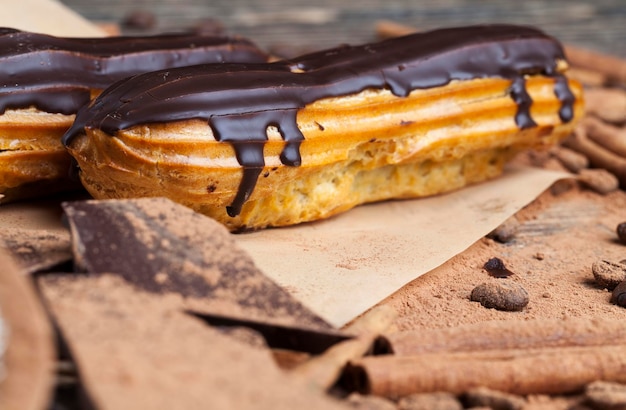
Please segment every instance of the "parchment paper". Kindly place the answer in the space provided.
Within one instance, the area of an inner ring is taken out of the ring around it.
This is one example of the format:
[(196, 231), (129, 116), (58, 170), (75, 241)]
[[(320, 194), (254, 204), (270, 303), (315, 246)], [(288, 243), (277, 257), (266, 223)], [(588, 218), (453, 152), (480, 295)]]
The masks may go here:
[(333, 325), (341, 327), (411, 281), (437, 267), (466, 249), (534, 199), (557, 180), (568, 175), (564, 173), (531, 168), (509, 169), (502, 177), (440, 196), (414, 200), (396, 201), (365, 205), (328, 220), (299, 226), (261, 231), (237, 236), (238, 243), (251, 255), (262, 271), (288, 290), (305, 305)]

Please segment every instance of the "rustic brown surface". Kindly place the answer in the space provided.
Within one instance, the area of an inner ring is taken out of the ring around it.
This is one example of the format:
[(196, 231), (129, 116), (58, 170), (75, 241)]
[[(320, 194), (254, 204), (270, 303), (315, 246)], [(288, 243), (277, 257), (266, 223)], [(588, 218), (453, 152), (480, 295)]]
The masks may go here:
[[(464, 324), (498, 320), (518, 320), (598, 317), (620, 321), (626, 317), (626, 311), (609, 303), (610, 293), (594, 283), (591, 264), (598, 259), (621, 261), (624, 257), (625, 246), (617, 242), (615, 228), (625, 217), (623, 211), (626, 207), (626, 192), (617, 191), (605, 196), (583, 189), (573, 188), (557, 196), (548, 191), (516, 215), (521, 224), (513, 241), (504, 244), (488, 238), (481, 239), (465, 252), (452, 259), (440, 267), (417, 279), (385, 302), (395, 307), (400, 312), (396, 324), (399, 331), (458, 326)], [(489, 277), (482, 267), (490, 257), (500, 257), (515, 274), (509, 278), (523, 285), (531, 297), (528, 305), (522, 312), (506, 312), (485, 308), (469, 299), (471, 289)]]
[[(374, 39), (374, 26), (379, 19), (391, 20), (424, 30), (445, 26), (498, 22), (536, 25), (568, 43), (626, 57), (626, 30), (623, 23), (626, 18), (626, 8), (621, 0), (574, 1), (564, 0), (543, 0), (519, 3), (473, 0), (458, 0), (436, 1), (372, 0), (356, 2), (341, 2), (330, 0), (320, 0), (313, 3), (301, 0), (273, 0), (261, 2), (246, 0), (222, 0), (218, 1), (192, 0), (127, 1), (119, 0), (61, 0), (65, 4), (91, 20), (120, 23), (137, 9), (154, 14), (155, 22), (150, 31), (166, 31), (188, 29), (208, 20), (219, 21), (226, 31), (250, 37), (263, 47), (280, 46), (293, 50), (314, 49), (335, 46), (340, 43), (360, 43)], [(125, 27), (125, 32), (134, 32)]]

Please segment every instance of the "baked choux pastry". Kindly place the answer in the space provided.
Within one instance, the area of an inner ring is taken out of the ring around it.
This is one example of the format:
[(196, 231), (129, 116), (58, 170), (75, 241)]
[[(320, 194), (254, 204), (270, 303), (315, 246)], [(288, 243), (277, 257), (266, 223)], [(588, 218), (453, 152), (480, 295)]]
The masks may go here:
[(198, 66), (148, 73), (115, 84), (78, 113), (74, 126), (64, 135), (64, 143), (79, 165), (82, 184), (96, 198), (168, 197), (218, 220), (233, 231), (290, 225), (329, 217), (363, 203), (398, 198), (413, 198), (445, 192), (500, 175), (506, 161), (521, 150), (549, 148), (568, 135), (583, 112), (581, 86), (564, 75), (567, 65), (562, 46), (555, 39), (534, 28), (508, 25), (487, 25), (435, 30), (360, 46), (344, 46), (285, 61), (257, 64), (230, 64)]
[(266, 62), (268, 57), (249, 41), (241, 38), (211, 37), (187, 34), (177, 34), (143, 37), (62, 38), (0, 27), (0, 197), (5, 201), (66, 189), (79, 184), (67, 178), (71, 160), (61, 142), (61, 137), (72, 124), (76, 111), (104, 88), (126, 77), (149, 71), (192, 64), (235, 62)]

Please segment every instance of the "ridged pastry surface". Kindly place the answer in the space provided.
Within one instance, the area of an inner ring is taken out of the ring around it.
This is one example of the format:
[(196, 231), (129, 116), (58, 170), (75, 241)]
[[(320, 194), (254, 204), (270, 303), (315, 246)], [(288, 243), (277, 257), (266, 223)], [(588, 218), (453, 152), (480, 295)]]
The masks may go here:
[[(421, 35), (379, 45), (339, 49), (291, 61), (262, 66), (223, 67), (223, 71), (175, 70), (168, 72), (169, 80), (158, 78), (159, 73), (142, 76), (108, 90), (78, 117), (74, 126), (65, 137), (65, 142), (80, 166), (82, 182), (96, 198), (121, 198), (164, 195), (217, 219), (232, 230), (282, 226), (325, 218), (363, 203), (394, 198), (411, 198), (441, 193), (496, 176), (509, 158), (522, 149), (549, 147), (570, 133), (577, 119), (582, 115), (582, 92), (580, 86), (563, 76), (565, 65), (560, 44), (533, 29), (497, 26), (497, 30), (469, 29), (477, 37), (460, 41), (445, 38), (443, 50), (436, 51), (437, 44), (425, 44), (430, 54), (424, 55), (419, 43), (433, 41)], [(490, 57), (477, 62), (470, 59), (479, 51)], [(448, 33), (430, 33), (435, 39)]]

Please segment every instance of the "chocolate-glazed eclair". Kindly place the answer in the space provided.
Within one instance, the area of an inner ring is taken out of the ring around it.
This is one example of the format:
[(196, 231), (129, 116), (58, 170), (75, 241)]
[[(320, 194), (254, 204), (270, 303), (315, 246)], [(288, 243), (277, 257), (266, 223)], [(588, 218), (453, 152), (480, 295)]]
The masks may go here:
[(555, 39), (534, 28), (504, 25), (490, 25), (436, 30), (361, 46), (346, 46), (274, 63), (190, 67), (141, 75), (114, 85), (81, 111), (63, 140), (80, 167), (80, 177), (85, 187), (96, 198), (165, 196), (215, 218), (233, 231), (287, 225), (329, 217), (363, 203), (394, 198), (413, 198), (444, 192), (499, 175), (505, 162), (522, 149), (550, 147), (571, 132), (583, 109), (580, 85), (563, 76), (567, 65), (561, 45)]
[(144, 37), (63, 38), (0, 27), (0, 196), (4, 196), (3, 201), (73, 186), (67, 178), (71, 159), (61, 143), (61, 137), (71, 125), (77, 110), (103, 89), (124, 78), (148, 71), (195, 64), (238, 62), (266, 62), (268, 57), (251, 42), (242, 38), (212, 37), (187, 34), (172, 34)]

